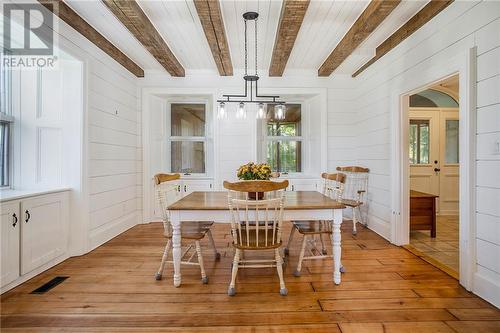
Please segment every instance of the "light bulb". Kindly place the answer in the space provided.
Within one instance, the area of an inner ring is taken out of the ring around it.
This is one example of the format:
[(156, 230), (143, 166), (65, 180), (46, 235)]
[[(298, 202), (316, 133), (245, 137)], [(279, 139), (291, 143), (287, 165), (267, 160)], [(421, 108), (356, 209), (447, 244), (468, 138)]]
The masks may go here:
[(246, 112), (245, 105), (242, 101), (239, 105), (236, 115), (236, 118), (239, 119), (245, 119), (246, 117)]
[(265, 119), (266, 116), (264, 108), (265, 107), (263, 103), (259, 103), (258, 108), (257, 115), (257, 119)]
[(225, 109), (225, 104), (224, 102), (220, 102), (219, 106), (218, 115), (217, 119), (223, 119), (227, 118), (227, 113)]
[(279, 120), (281, 120), (285, 119), (285, 105), (281, 104), (275, 106), (275, 118)]

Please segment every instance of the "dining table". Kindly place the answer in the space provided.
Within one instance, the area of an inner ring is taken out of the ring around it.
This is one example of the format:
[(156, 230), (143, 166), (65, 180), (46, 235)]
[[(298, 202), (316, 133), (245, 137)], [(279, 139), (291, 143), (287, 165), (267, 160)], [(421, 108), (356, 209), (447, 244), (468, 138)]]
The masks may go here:
[[(174, 273), (173, 281), (175, 287), (181, 286), (181, 223), (185, 221), (213, 221), (217, 223), (231, 223), (231, 217), (228, 204), (228, 191), (200, 191), (191, 193), (168, 206), (173, 233), (172, 233)], [(341, 283), (341, 226), (343, 218), (342, 213), (345, 206), (341, 203), (317, 191), (284, 191), (284, 200), (283, 221), (306, 220), (324, 220), (332, 222), (332, 232), (333, 282), (337, 285)], [(252, 219), (252, 211), (248, 212)]]

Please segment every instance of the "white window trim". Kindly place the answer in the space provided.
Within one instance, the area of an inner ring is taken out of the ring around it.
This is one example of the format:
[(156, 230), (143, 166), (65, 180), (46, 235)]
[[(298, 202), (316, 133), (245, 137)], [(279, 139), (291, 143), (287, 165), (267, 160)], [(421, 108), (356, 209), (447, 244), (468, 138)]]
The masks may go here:
[[(172, 172), (171, 153), (171, 143), (181, 141), (200, 142), (204, 142), (204, 149), (205, 171), (204, 173), (181, 173), (181, 178), (200, 178), (209, 177), (211, 173), (209, 165), (210, 161), (209, 149), (211, 130), (210, 132), (211, 120), (211, 114), (210, 103), (208, 99), (184, 98), (178, 98), (174, 99), (169, 99), (167, 103), (165, 120), (166, 124), (166, 151), (165, 162), (169, 171)], [(205, 104), (205, 136), (171, 136), (171, 108), (172, 104)]]
[(286, 104), (295, 105), (300, 105), (301, 109), (301, 136), (267, 136), (267, 121), (263, 120), (262, 123), (262, 137), (261, 158), (260, 158), (262, 162), (267, 162), (267, 146), (268, 142), (275, 141), (299, 141), (302, 143), (301, 150), (301, 172), (280, 172), (283, 176), (291, 178), (298, 177), (302, 177), (307, 174), (308, 166), (307, 154), (308, 150), (308, 135), (309, 117), (310, 113), (306, 108), (306, 102), (302, 101), (290, 101)]

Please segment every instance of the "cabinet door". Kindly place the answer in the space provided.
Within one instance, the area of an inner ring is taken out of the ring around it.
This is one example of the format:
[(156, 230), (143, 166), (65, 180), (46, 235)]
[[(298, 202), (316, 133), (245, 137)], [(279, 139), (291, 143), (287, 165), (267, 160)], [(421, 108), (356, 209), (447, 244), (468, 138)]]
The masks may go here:
[(65, 253), (68, 245), (68, 220), (69, 216), (68, 207), (68, 193), (59, 193), (23, 200), (21, 202), (21, 214), (22, 218), (21, 237), (21, 274), (26, 274), (34, 269), (43, 265)]
[(19, 265), (20, 253), (19, 254), (20, 231), (21, 219), (19, 215), (19, 201), (14, 202), (9, 202), (1, 204), (0, 208), (1, 238), (1, 268), (0, 283), (2, 287), (17, 279), (20, 275)]
[(292, 191), (316, 191), (317, 189), (317, 184), (315, 180), (311, 179), (296, 179), (291, 181), (291, 185), (290, 186)]
[(184, 195), (187, 195), (193, 192), (198, 191), (212, 191), (212, 181), (210, 180), (187, 180), (183, 181), (183, 187)]

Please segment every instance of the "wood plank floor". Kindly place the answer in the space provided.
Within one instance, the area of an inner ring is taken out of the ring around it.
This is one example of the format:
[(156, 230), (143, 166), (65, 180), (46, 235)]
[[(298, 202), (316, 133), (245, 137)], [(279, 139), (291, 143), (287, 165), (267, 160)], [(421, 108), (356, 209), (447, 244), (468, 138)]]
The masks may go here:
[[(279, 282), (274, 270), (268, 269), (240, 270), (237, 282), (237, 294), (234, 298), (226, 295), (230, 275), (231, 251), (228, 225), (216, 225), (214, 236), (223, 260), (215, 262), (204, 239), (204, 257), (210, 281), (208, 285), (201, 284), (199, 269), (183, 266), (183, 285), (179, 288), (172, 287), (172, 267), (167, 268), (164, 281), (155, 281), (153, 277), (159, 263), (165, 242), (159, 222), (135, 227), (88, 254), (70, 259), (1, 296), (1, 332), (237, 332), (372, 332), (500, 332), (500, 310), (461, 288), (456, 280), (402, 248), (393, 246), (370, 230), (360, 228), (358, 236), (351, 236), (351, 223), (343, 224), (343, 263), (347, 270), (341, 285), (335, 286), (331, 280), (331, 261), (306, 261), (301, 278), (291, 275), (296, 266), (299, 242), (299, 235), (294, 239), (285, 273), (289, 296), (279, 296)], [(31, 291), (56, 276), (70, 276), (66, 281), (44, 294), (30, 294)], [(285, 231), (287, 239), (289, 225)]]

